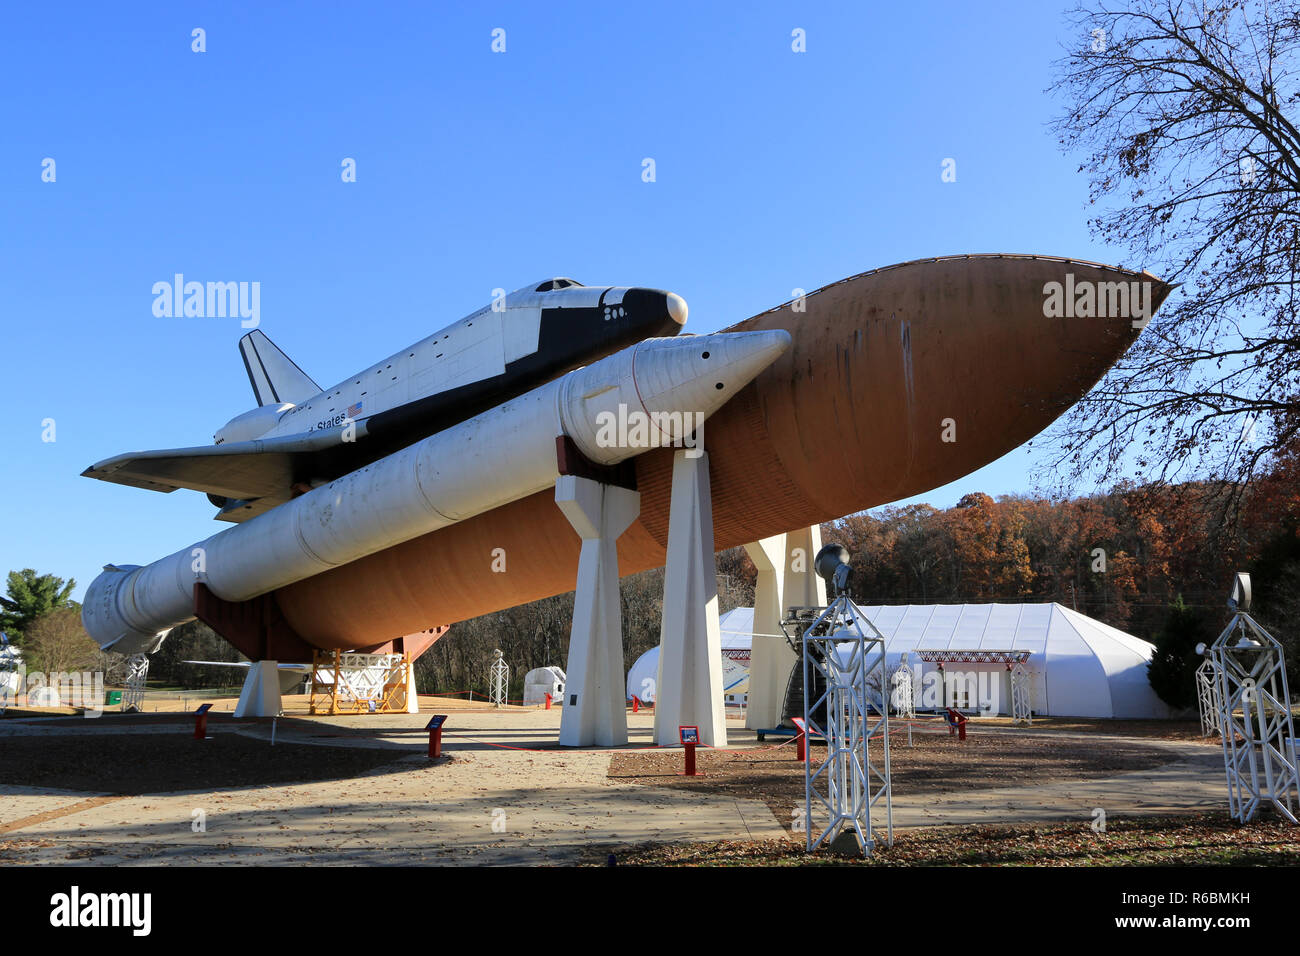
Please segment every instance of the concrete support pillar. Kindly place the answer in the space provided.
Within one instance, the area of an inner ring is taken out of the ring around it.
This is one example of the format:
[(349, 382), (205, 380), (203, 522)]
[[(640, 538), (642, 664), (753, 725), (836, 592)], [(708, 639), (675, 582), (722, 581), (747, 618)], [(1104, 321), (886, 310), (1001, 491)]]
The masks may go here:
[(814, 572), (813, 559), (821, 546), (820, 526), (812, 526), (789, 533), (773, 536), (745, 546), (758, 571), (755, 595), (755, 606), (746, 725), (750, 729), (771, 729), (779, 725), (787, 683), (798, 658), (781, 635), (779, 623), (790, 606), (826, 606), (825, 582)]
[(701, 744), (724, 748), (727, 742), (714, 552), (714, 537), (707, 453), (679, 449), (674, 455), (659, 664), (656, 692), (654, 736), (661, 747), (679, 744), (678, 726), (698, 725)]
[(784, 594), (785, 608), (797, 606), (808, 606), (825, 607), (827, 603), (826, 583), (815, 571), (814, 558), (823, 545), (819, 524), (791, 532), (786, 535), (786, 558), (784, 566)]
[(419, 713), (419, 707), (418, 696), (415, 673), (415, 666), (414, 662), (407, 662), (406, 667), (406, 713), (411, 714), (415, 714)]
[(746, 727), (755, 730), (776, 728), (780, 720), (786, 683), (797, 658), (782, 637), (779, 622), (784, 617), (785, 603), (783, 599), (785, 579), (783, 571), (786, 548), (786, 534), (780, 534), (746, 545), (746, 550), (757, 569), (749, 682), (746, 707)]
[(566, 675), (565, 698), (558, 743), (565, 746), (622, 746), (627, 742), (617, 539), (639, 515), (640, 493), (575, 476), (563, 474), (556, 483), (556, 503), (582, 539)]
[(253, 662), (249, 668), (234, 715), (236, 717), (274, 717), (280, 715), (282, 708), (278, 662), (265, 660)]

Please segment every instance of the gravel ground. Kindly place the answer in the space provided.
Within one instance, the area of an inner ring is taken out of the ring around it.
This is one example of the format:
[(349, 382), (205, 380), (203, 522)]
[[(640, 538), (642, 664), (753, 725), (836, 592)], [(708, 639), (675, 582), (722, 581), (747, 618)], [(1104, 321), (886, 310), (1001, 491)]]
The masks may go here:
[[(1033, 730), (1048, 730), (1057, 732), (1084, 733), (1130, 737), (1143, 737), (1167, 740), (1206, 741), (1216, 745), (1220, 742), (1218, 737), (1207, 738), (1202, 735), (1199, 720), (1109, 720), (1078, 718), (1035, 718)], [(989, 723), (1011, 725), (1009, 720), (1000, 718)]]
[(5, 738), (1, 744), (4, 759), (0, 759), (0, 784), (124, 795), (217, 789), (330, 780), (353, 777), (392, 762), (403, 755), (399, 751), (284, 744), (270, 746), (267, 742), (228, 732), (214, 733), (208, 740), (196, 741), (179, 726), (176, 734), (122, 732), (108, 740), (101, 735), (85, 736), (70, 735)]
[[(970, 732), (965, 742), (932, 732), (916, 732), (913, 747), (907, 747), (906, 734), (891, 733), (891, 776), (894, 794), (945, 793), (1107, 777), (1126, 772), (1150, 769), (1175, 760), (1179, 756), (1166, 749), (1110, 739), (1103, 747), (1083, 739), (1057, 737), (1036, 731), (1018, 732)], [(682, 777), (683, 756), (680, 750), (614, 753), (608, 775), (614, 782), (726, 792), (735, 796), (762, 799), (788, 830), (791, 818), (790, 807), (803, 803), (805, 791), (804, 767), (795, 757), (795, 744), (731, 751), (697, 750), (698, 777)], [(824, 747), (814, 744), (811, 756), (816, 763), (824, 759)], [(873, 742), (873, 756), (879, 753)]]
[(1103, 833), (1094, 833), (1087, 823), (933, 827), (897, 832), (893, 847), (879, 846), (871, 858), (844, 858), (822, 849), (809, 856), (801, 842), (722, 842), (632, 847), (592, 847), (583, 858), (586, 865), (607, 865), (612, 854), (617, 865), (646, 866), (793, 866), (816, 865), (914, 866), (1043, 866), (1262, 865), (1293, 866), (1300, 863), (1300, 831), (1291, 823), (1267, 815), (1245, 826), (1232, 822), (1225, 813), (1204, 813), (1191, 816), (1132, 818), (1112, 823)]

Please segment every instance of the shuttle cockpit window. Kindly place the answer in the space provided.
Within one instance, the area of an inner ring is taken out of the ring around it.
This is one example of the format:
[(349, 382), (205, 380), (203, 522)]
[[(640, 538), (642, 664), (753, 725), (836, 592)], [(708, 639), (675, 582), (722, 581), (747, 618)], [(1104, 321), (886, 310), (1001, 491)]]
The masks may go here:
[(569, 278), (553, 278), (542, 283), (536, 288), (535, 292), (542, 292), (555, 291), (572, 287), (580, 287), (581, 283)]

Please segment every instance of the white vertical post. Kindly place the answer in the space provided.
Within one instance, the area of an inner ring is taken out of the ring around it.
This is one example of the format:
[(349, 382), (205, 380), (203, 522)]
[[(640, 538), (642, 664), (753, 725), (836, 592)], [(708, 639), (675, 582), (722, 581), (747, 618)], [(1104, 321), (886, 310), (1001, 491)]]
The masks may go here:
[(618, 563), (616, 541), (639, 515), (640, 493), (566, 474), (556, 482), (556, 502), (582, 540), (566, 674), (566, 698), (561, 717), (559, 744), (566, 746), (622, 746), (628, 741), (625, 702)]
[(250, 665), (234, 715), (236, 717), (277, 717), (282, 710), (282, 702), (279, 684), (278, 662), (272, 661), (257, 661)]
[(813, 525), (787, 534), (784, 568), (784, 580), (783, 597), (786, 609), (793, 606), (812, 607), (824, 607), (828, 604), (825, 580), (818, 575), (813, 565), (815, 555), (823, 548), (820, 525)]
[(419, 714), (419, 705), (414, 662), (408, 661), (405, 665), (406, 703), (406, 714)]
[(800, 657), (780, 635), (780, 623), (791, 606), (826, 607), (826, 585), (813, 566), (813, 559), (821, 547), (820, 526), (815, 525), (760, 540), (745, 546), (758, 571), (755, 593), (755, 607), (746, 728), (758, 730), (776, 728), (782, 719), (785, 693), (791, 675)]
[(710, 483), (707, 453), (681, 449), (674, 454), (663, 611), (655, 709), (654, 738), (661, 747), (679, 744), (678, 726), (698, 725), (700, 743), (714, 748), (727, 746)]
[(744, 546), (757, 569), (746, 721), (746, 728), (758, 730), (775, 728), (780, 721), (785, 689), (797, 657), (781, 634), (780, 622), (784, 616), (785, 603), (783, 599), (785, 579), (783, 571), (786, 549), (786, 534), (779, 534)]

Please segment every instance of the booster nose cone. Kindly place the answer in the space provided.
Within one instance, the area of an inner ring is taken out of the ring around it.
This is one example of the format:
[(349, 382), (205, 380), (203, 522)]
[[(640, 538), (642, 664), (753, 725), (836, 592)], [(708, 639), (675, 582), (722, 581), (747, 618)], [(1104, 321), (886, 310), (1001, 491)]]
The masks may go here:
[[(560, 399), (563, 432), (594, 462), (610, 465), (650, 449), (680, 443), (788, 349), (792, 338), (785, 329), (646, 339), (627, 351), (626, 374), (619, 374), (617, 386), (606, 387), (599, 364), (568, 378)], [(604, 361), (617, 364), (625, 352)]]
[(686, 301), (680, 296), (674, 293), (668, 293), (666, 304), (669, 317), (679, 325), (684, 326), (687, 320), (688, 312), (688, 307)]
[(667, 342), (655, 339), (652, 349), (649, 341), (638, 348), (633, 365), (638, 394), (647, 411), (693, 411), (711, 415), (787, 350), (791, 343), (790, 333), (782, 329), (757, 331), (681, 337)]

